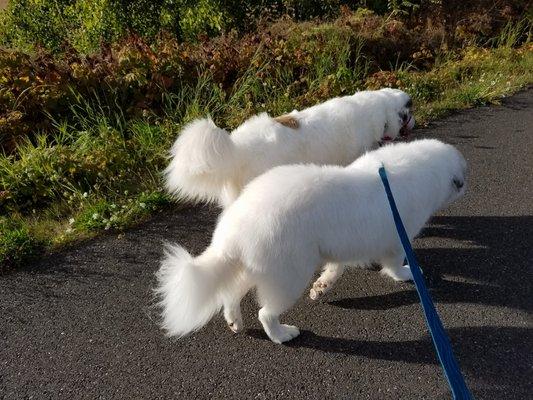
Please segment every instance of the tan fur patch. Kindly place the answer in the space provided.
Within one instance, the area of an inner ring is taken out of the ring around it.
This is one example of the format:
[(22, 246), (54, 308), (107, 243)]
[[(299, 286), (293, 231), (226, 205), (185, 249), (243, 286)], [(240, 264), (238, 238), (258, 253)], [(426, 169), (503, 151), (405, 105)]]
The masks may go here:
[(274, 118), (275, 121), (283, 125), (292, 129), (298, 129), (299, 127), (299, 123), (297, 119), (292, 116), (288, 114), (286, 114), (281, 116)]

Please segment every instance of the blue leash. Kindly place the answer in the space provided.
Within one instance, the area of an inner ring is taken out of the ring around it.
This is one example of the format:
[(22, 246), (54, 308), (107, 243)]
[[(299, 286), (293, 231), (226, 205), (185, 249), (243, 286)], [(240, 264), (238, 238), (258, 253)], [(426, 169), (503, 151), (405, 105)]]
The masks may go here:
[(424, 281), (422, 274), (403, 224), (390, 188), (384, 165), (379, 168), (379, 173), (386, 192), (398, 234), (405, 252), (413, 277), (414, 281), (424, 312), (427, 325), (429, 329), (441, 364), (455, 400), (469, 400), (473, 399), (467, 387), (452, 350), (451, 344), (433, 303)]

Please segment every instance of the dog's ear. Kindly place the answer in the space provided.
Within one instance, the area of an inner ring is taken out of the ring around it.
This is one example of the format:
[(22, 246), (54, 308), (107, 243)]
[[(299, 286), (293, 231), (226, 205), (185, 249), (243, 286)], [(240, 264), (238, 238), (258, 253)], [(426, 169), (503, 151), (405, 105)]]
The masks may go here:
[(297, 119), (292, 116), (288, 114), (286, 114), (281, 116), (274, 118), (275, 121), (283, 125), (292, 129), (298, 129), (299, 127), (299, 123)]

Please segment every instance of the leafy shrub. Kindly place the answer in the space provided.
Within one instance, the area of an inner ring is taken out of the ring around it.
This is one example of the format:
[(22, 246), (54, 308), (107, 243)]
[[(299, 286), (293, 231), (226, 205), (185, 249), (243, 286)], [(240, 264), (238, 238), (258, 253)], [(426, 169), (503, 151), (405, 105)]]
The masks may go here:
[[(527, 5), (517, 0), (499, 0), (495, 3), (491, 0), (458, 1), (424, 0), (369, 0), (365, 1), (341, 0), (248, 0), (244, 1), (228, 0), (130, 0), (10, 0), (7, 10), (0, 13), (0, 43), (17, 48), (32, 49), (41, 46), (54, 52), (62, 52), (71, 47), (84, 54), (97, 50), (102, 43), (109, 44), (133, 34), (150, 43), (163, 31), (181, 41), (193, 41), (233, 30), (243, 33), (253, 31), (265, 22), (287, 16), (296, 21), (316, 19), (330, 20), (339, 16), (342, 11), (359, 10), (363, 6), (379, 15), (388, 13), (420, 27), (425, 25), (438, 30), (448, 44), (486, 40), (495, 36), (510, 20), (515, 21), (526, 13)], [(420, 34), (430, 34), (432, 29), (425, 29)], [(517, 41), (523, 42), (525, 36), (521, 34)]]
[[(36, 132), (48, 132), (52, 129), (50, 115), (56, 120), (74, 121), (82, 116), (73, 112), (71, 105), (83, 101), (107, 113), (123, 114), (123, 119), (137, 118), (147, 114), (163, 114), (166, 100), (195, 96), (195, 102), (188, 102), (214, 113), (217, 119), (221, 103), (232, 98), (227, 114), (237, 108), (245, 109), (243, 115), (250, 115), (262, 104), (272, 103), (271, 88), (284, 86), (291, 103), (279, 98), (271, 111), (285, 111), (286, 107), (313, 104), (318, 99), (350, 92), (362, 87), (365, 74), (374, 74), (367, 82), (366, 87), (393, 86), (399, 83), (383, 81), (382, 71), (396, 70), (403, 67), (429, 69), (451, 51), (445, 43), (446, 33), (440, 28), (420, 25), (414, 31), (407, 21), (392, 17), (385, 18), (365, 9), (353, 13), (346, 9), (340, 17), (332, 23), (317, 24), (283, 19), (254, 32), (240, 36), (232, 33), (194, 43), (181, 42), (169, 34), (160, 34), (150, 43), (138, 35), (132, 35), (111, 45), (104, 45), (91, 55), (85, 55), (70, 47), (60, 57), (42, 50), (32, 54), (0, 48), (0, 148), (9, 153), (28, 135), (32, 141)], [(516, 45), (531, 25), (522, 21), (515, 30), (505, 28), (497, 42)], [(428, 83), (415, 88), (425, 100), (439, 90)], [(202, 113), (200, 109), (186, 108), (174, 115), (178, 120)], [(155, 3), (159, 7), (175, 5), (169, 1)], [(144, 8), (139, 0), (128, 5)], [(201, 88), (202, 96), (193, 94)], [(239, 121), (229, 121), (231, 126)]]
[(0, 35), (3, 44), (27, 49), (39, 45), (55, 52), (62, 51), (67, 44), (83, 54), (97, 49), (101, 42), (111, 43), (132, 33), (147, 39), (153, 39), (162, 31), (169, 32), (173, 37), (193, 42), (201, 35), (212, 36), (232, 28), (242, 31), (254, 28), (257, 20), (266, 10), (273, 16), (288, 14), (297, 19), (305, 19), (337, 15), (339, 5), (351, 1), (330, 0), (326, 1), (310, 0), (250, 0), (243, 2), (232, 0), (227, 1), (213, 0), (135, 0), (131, 1), (111, 0), (11, 0), (7, 9), (0, 14)]
[(108, 41), (116, 40), (125, 30), (119, 23), (119, 17), (117, 10), (112, 1), (104, 0), (78, 0), (74, 2), (66, 0), (15, 0), (9, 2), (7, 9), (0, 14), (0, 35), (3, 44), (15, 46), (19, 48), (32, 48), (37, 44), (53, 51), (59, 51), (66, 42), (81, 50), (88, 51), (96, 48), (101, 40)]
[(366, 79), (365, 84), (365, 88), (372, 90), (377, 90), (384, 87), (398, 88), (403, 86), (403, 84), (398, 73), (394, 71), (380, 71), (371, 75)]
[[(364, 77), (366, 62), (360, 56), (361, 43), (357, 34), (343, 26), (327, 25), (319, 27), (288, 22), (289, 30), (274, 28), (260, 35), (254, 33), (241, 38), (231, 34), (196, 45), (179, 42), (164, 36), (151, 47), (136, 35), (90, 56), (82, 56), (73, 49), (60, 58), (44, 52), (31, 55), (10, 51), (0, 52), (0, 75), (5, 84), (1, 93), (8, 100), (0, 106), (0, 130), (4, 155), (0, 155), (0, 213), (15, 212), (26, 214), (59, 202), (72, 209), (82, 193), (112, 196), (136, 186), (138, 180), (152, 188), (159, 185), (159, 176), (152, 174), (165, 164), (165, 153), (180, 125), (195, 117), (209, 113), (216, 119), (232, 127), (241, 123), (243, 119), (265, 108), (276, 114), (295, 107), (301, 107), (335, 95), (354, 91)], [(132, 193), (143, 190), (137, 187)]]
[(6, 11), (3, 12), (0, 21), (0, 31), (3, 43), (25, 48), (30, 48), (37, 44), (56, 52), (62, 50), (66, 44), (84, 53), (96, 50), (102, 42), (111, 43), (132, 32), (146, 38), (153, 38), (163, 29), (185, 38), (194, 39), (198, 33), (218, 33), (225, 25), (226, 14), (220, 8), (220, 3), (216, 1), (202, 0), (198, 3), (186, 0), (137, 0), (125, 2), (118, 0), (77, 0), (73, 2), (66, 0), (11, 0)]

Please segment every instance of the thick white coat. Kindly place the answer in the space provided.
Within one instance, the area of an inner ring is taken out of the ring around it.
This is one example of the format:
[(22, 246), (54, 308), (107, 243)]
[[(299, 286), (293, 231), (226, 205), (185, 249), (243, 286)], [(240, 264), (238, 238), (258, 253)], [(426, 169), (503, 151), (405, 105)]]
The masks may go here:
[(229, 135), (226, 131), (217, 127), (210, 118), (196, 120), (184, 128), (171, 150), (171, 161), (165, 171), (166, 187), (169, 192), (194, 200), (210, 201), (226, 207), (236, 199), (246, 183), (275, 166), (300, 163), (347, 165), (365, 152), (374, 148), (384, 138), (395, 139), (403, 126), (411, 130), (415, 124), (409, 109), (410, 99), (405, 92), (395, 89), (384, 89), (376, 91), (365, 91), (349, 96), (335, 98), (318, 105), (299, 111), (293, 111), (289, 115), (298, 121), (299, 128), (293, 129), (279, 123), (264, 112), (246, 121)]
[(299, 334), (295, 327), (279, 324), (278, 316), (289, 308), (301, 294), (317, 269), (327, 263), (360, 265), (371, 262), (380, 262), (391, 277), (404, 275), (403, 254), (384, 189), (378, 174), (379, 167), (384, 163), (399, 211), (411, 239), (419, 232), (432, 214), (460, 196), (465, 190), (466, 161), (453, 146), (434, 140), (420, 140), (409, 143), (392, 144), (368, 153), (346, 167), (306, 165), (281, 166), (271, 170), (252, 181), (233, 204), (224, 211), (219, 220), (210, 245), (201, 256), (193, 258), (179, 246), (172, 248), (159, 273), (159, 292), (162, 299), (164, 327), (170, 335), (183, 335), (201, 327), (223, 306), (226, 319), (234, 331), (242, 328), (239, 304), (241, 297), (252, 287), (257, 287), (259, 301), (262, 307), (259, 317), (269, 337), (278, 344)]

